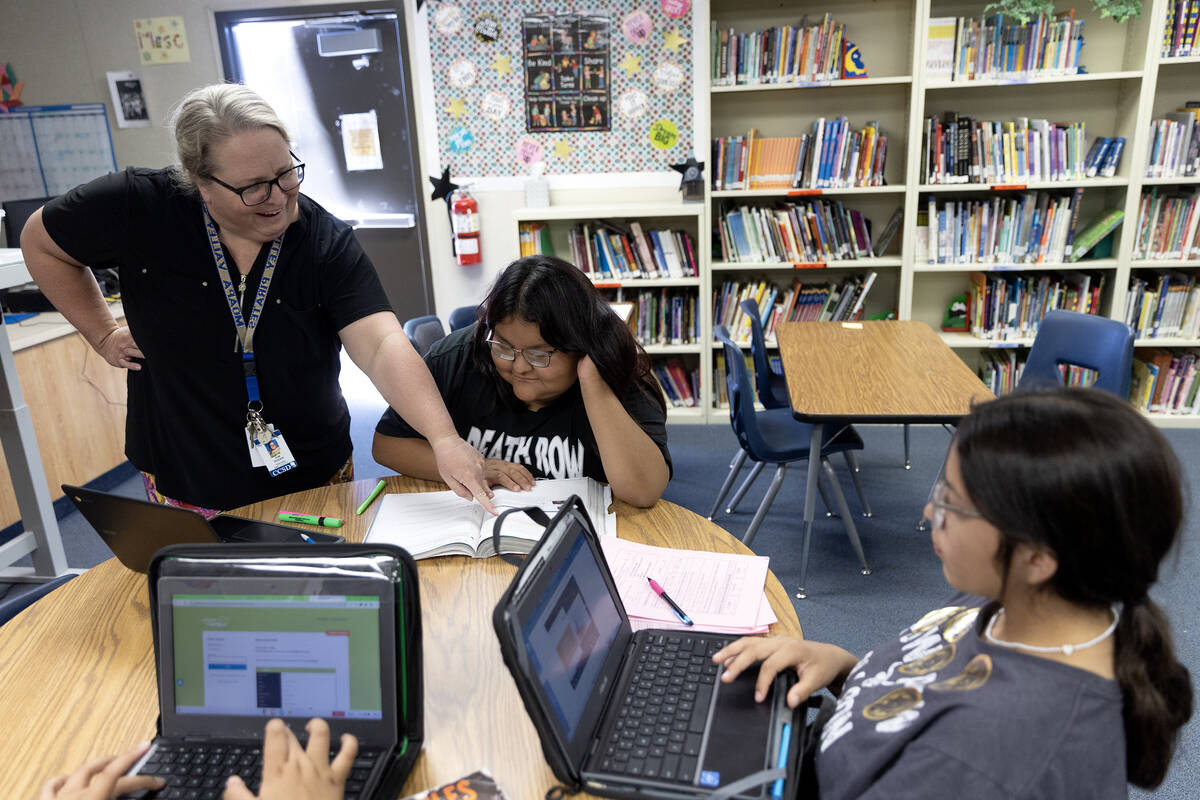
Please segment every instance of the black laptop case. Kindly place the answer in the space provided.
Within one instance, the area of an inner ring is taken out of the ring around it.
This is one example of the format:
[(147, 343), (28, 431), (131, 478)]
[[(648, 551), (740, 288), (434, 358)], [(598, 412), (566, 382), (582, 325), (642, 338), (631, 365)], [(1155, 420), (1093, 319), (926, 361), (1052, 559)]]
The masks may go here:
[[(423, 658), (419, 585), (416, 566), (410, 554), (401, 547), (384, 543), (282, 544), (221, 543), (167, 546), (156, 553), (148, 569), (150, 607), (156, 660), (159, 654), (158, 579), (172, 571), (173, 564), (186, 561), (192, 571), (196, 564), (211, 563), (214, 576), (252, 576), (254, 571), (244, 566), (253, 564), (255, 569), (276, 563), (326, 566), (342, 558), (384, 556), (394, 560), (395, 570), (391, 577), (395, 593), (395, 636), (398, 685), (395, 692), (398, 748), (383, 771), (383, 777), (372, 796), (376, 798), (396, 798), (412, 769), (423, 745)], [(163, 736), (161, 710), (156, 735)]]
[[(536, 700), (537, 692), (521, 666), (521, 656), (508, 634), (509, 628), (505, 615), (515, 593), (522, 585), (527, 569), (536, 563), (538, 552), (547, 545), (550, 537), (544, 537), (534, 546), (494, 608), (493, 621), (504, 662), (517, 685), (522, 701), (537, 732), (547, 762), (557, 779), (563, 783), (566, 791), (554, 790), (546, 796), (562, 796), (584, 790), (613, 797), (648, 798), (667, 796), (651, 791), (608, 791), (594, 786), (586, 785), (578, 765), (574, 764), (554, 733), (554, 727), (541, 703)], [(785, 785), (782, 797), (791, 798), (796, 794), (799, 778), (801, 749), (808, 741), (805, 725), (807, 709), (803, 703), (794, 713), (792, 725), (794, 733), (787, 751)], [(547, 525), (547, 530), (553, 528), (564, 516), (573, 512), (582, 518), (585, 528), (580, 534), (599, 541), (583, 503), (573, 496)], [(680, 786), (670, 797), (726, 797), (726, 791)], [(626, 615), (607, 564), (599, 550), (599, 565), (613, 590), (613, 596), (622, 616)], [(777, 680), (786, 687), (794, 683), (794, 673), (784, 672)], [(747, 787), (766, 784), (766, 780), (754, 784), (752, 776), (746, 779)], [(770, 797), (770, 788), (764, 791)]]

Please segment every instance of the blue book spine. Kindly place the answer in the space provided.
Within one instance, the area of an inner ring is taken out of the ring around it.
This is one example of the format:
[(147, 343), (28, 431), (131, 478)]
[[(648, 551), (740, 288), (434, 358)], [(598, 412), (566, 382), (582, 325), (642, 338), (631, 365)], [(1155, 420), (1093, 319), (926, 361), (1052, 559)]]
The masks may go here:
[(942, 264), (948, 262), (946, 248), (948, 232), (948, 209), (944, 207), (938, 211), (937, 263)]
[(1113, 142), (1113, 137), (1103, 137), (1101, 141), (1101, 145), (1093, 160), (1089, 160), (1088, 166), (1086, 171), (1087, 177), (1094, 177), (1099, 174), (1100, 167), (1104, 160), (1105, 155), (1112, 146)]
[(825, 145), (821, 169), (821, 186), (827, 187), (831, 186), (832, 167), (832, 163), (836, 149), (836, 143), (839, 126), (837, 120), (832, 120), (826, 123)]
[(1100, 171), (1103, 176), (1108, 177), (1113, 177), (1118, 167), (1125, 143), (1125, 137), (1114, 137), (1110, 146), (1106, 150)]
[(1033, 262), (1037, 260), (1039, 243), (1043, 217), (1040, 208), (1035, 204), (1029, 233), (1028, 248), (1026, 252), (1026, 262)]
[[(655, 257), (659, 264), (659, 270), (661, 274), (669, 274), (669, 269), (661, 243), (658, 231), (653, 229), (648, 232), (653, 243)], [(744, 241), (744, 233), (742, 238)]]
[(611, 277), (613, 270), (606, 244), (603, 232), (598, 232), (593, 234), (593, 238), (600, 273), (605, 277)]

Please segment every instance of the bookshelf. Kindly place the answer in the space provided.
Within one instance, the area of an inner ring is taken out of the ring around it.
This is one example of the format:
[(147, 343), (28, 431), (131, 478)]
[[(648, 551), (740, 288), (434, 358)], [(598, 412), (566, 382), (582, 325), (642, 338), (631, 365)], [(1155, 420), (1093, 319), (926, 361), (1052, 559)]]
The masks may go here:
[[(841, 270), (874, 269), (879, 275), (866, 305), (866, 315), (893, 308), (899, 319), (922, 320), (938, 331), (947, 306), (955, 296), (968, 293), (971, 272), (1012, 279), (1081, 271), (1103, 282), (1098, 313), (1123, 320), (1130, 278), (1162, 268), (1186, 275), (1200, 274), (1200, 260), (1134, 261), (1133, 256), (1138, 209), (1143, 190), (1175, 191), (1198, 187), (1200, 177), (1146, 178), (1150, 122), (1200, 96), (1200, 56), (1161, 56), (1169, 0), (1146, 0), (1141, 17), (1117, 24), (1086, 4), (1075, 10), (1086, 22), (1080, 74), (1001, 75), (964, 81), (928, 77), (925, 68), (928, 20), (940, 17), (980, 17), (985, 3), (956, 0), (853, 0), (843, 3), (801, 1), (784, 7), (762, 0), (713, 0), (709, 13), (715, 26), (744, 32), (797, 23), (803, 15), (817, 21), (827, 12), (846, 27), (846, 38), (858, 44), (869, 72), (869, 78), (793, 84), (710, 86), (710, 139), (744, 134), (752, 126), (764, 137), (799, 135), (818, 117), (846, 115), (854, 126), (876, 118), (890, 136), (885, 186), (823, 190), (822, 197), (835, 197), (871, 218), (876, 233), (897, 204), (904, 207), (904, 221), (896, 242), (882, 258), (827, 263), (830, 280)], [(983, 201), (1025, 193), (1068, 195), (1080, 188), (1079, 228), (1104, 208), (1122, 209), (1125, 219), (1112, 238), (1112, 254), (1070, 262), (929, 263), (917, 240), (927, 232), (917, 227), (917, 212), (926, 212), (931, 195), (939, 201)], [(1125, 148), (1115, 175), (1067, 181), (1029, 181), (1018, 185), (990, 183), (932, 184), (925, 182), (924, 119), (951, 111), (980, 120), (1042, 119), (1086, 123), (1087, 145), (1096, 136), (1125, 137)], [(999, 341), (949, 331), (941, 337), (976, 370), (993, 354), (1016, 352), (1022, 359), (1032, 342), (1031, 336)], [(735, 276), (789, 283), (788, 263), (723, 263), (717, 244), (708, 276), (714, 288)], [(789, 199), (788, 190), (711, 190), (707, 194), (711, 227), (728, 204), (760, 204)], [(1138, 338), (1135, 348), (1200, 348), (1200, 338)], [(1200, 416), (1153, 413), (1149, 417), (1162, 426), (1200, 426)], [(1073, 4), (1061, 1), (1054, 10), (1067, 12)], [(709, 52), (704, 60), (707, 69), (718, 54)], [(725, 412), (711, 409), (714, 422)]]
[[(919, 3), (858, 0), (825, 4), (806, 2), (782, 4), (760, 0), (712, 0), (709, 20), (719, 28), (745, 34), (776, 26), (797, 25), (806, 14), (810, 25), (821, 23), (826, 12), (845, 29), (845, 38), (858, 45), (870, 73), (864, 78), (712, 86), (708, 96), (709, 139), (745, 135), (751, 127), (763, 138), (797, 137), (812, 131), (815, 120), (845, 117), (854, 132), (875, 121), (888, 137), (882, 184), (796, 189), (735, 188), (714, 190), (710, 179), (705, 186), (710, 229), (719, 229), (723, 215), (749, 208), (778, 206), (781, 202), (830, 201), (862, 215), (873, 223), (871, 237), (873, 241), (895, 211), (905, 207), (912, 180), (907, 163), (920, 127), (911, 125), (918, 49), (914, 35), (921, 12)], [(813, 262), (723, 260), (717, 233), (711, 246), (710, 293), (715, 304), (725, 283), (754, 284), (766, 281), (785, 291), (795, 280), (806, 286), (841, 283), (847, 276), (876, 275), (863, 306), (864, 317), (898, 310), (903, 288), (904, 251), (911, 236), (903, 223), (886, 251), (878, 255), (842, 260), (820, 260)], [(716, 403), (720, 388), (710, 383), (710, 418), (714, 423), (728, 419), (727, 407)], [(712, 342), (713, 380), (721, 380), (717, 366), (720, 348), (712, 339), (710, 314), (708, 338)], [(709, 51), (702, 56), (708, 69), (721, 53)], [(716, 158), (710, 151), (705, 174), (712, 176)], [(776, 351), (774, 339), (768, 332), (768, 351)], [(744, 345), (749, 351), (748, 333)]]
[(638, 302), (638, 297), (650, 293), (656, 300), (664, 295), (692, 300), (696, 317), (695, 336), (692, 341), (678, 342), (639, 339), (656, 367), (677, 361), (688, 371), (696, 371), (694, 406), (668, 407), (668, 421), (706, 423), (709, 399), (703, 388), (711, 381), (709, 374), (711, 359), (704, 357), (704, 335), (710, 335), (707, 266), (711, 262), (703, 204), (669, 203), (634, 203), (582, 204), (516, 209), (513, 213), (514, 252), (520, 252), (519, 227), (524, 223), (539, 223), (547, 226), (554, 255), (573, 261), (572, 231), (583, 224), (594, 225), (602, 221), (620, 229), (627, 229), (636, 221), (645, 231), (667, 229), (684, 231), (692, 238), (699, 275), (691, 277), (613, 277), (591, 274), (594, 283), (608, 299)]
[[(586, 219), (665, 219), (695, 232), (701, 274), (678, 285), (698, 296), (700, 344), (647, 346), (655, 362), (677, 354), (698, 363), (700, 378), (699, 408), (671, 410), (671, 421), (726, 422), (728, 410), (717, 405), (714, 378), (718, 348), (712, 336), (714, 296), (726, 282), (771, 282), (784, 289), (793, 281), (839, 283), (847, 274), (877, 273), (864, 307), (864, 317), (891, 311), (901, 320), (921, 320), (938, 331), (950, 300), (969, 291), (971, 272), (1010, 278), (1085, 272), (1102, 284), (1098, 312), (1124, 320), (1131, 279), (1165, 270), (1200, 278), (1200, 259), (1157, 261), (1134, 259), (1138, 212), (1143, 192), (1200, 190), (1200, 177), (1146, 177), (1151, 122), (1200, 97), (1200, 55), (1162, 56), (1163, 32), (1171, 0), (1145, 0), (1141, 16), (1121, 24), (1104, 18), (1089, 4), (1056, 3), (1055, 11), (1075, 10), (1086, 22), (1080, 62), (1087, 72), (958, 80), (932, 79), (925, 74), (928, 22), (935, 17), (980, 17), (986, 0), (801, 0), (783, 5), (775, 0), (714, 0), (695, 9), (719, 28), (744, 33), (798, 23), (805, 14), (811, 23), (830, 13), (860, 50), (868, 70), (867, 78), (708, 86), (710, 91), (696, 100), (707, 140), (744, 135), (753, 127), (762, 138), (793, 137), (809, 131), (816, 119), (845, 116), (854, 130), (873, 120), (890, 136), (883, 185), (812, 189), (712, 189), (713, 153), (696, 154), (706, 162), (704, 203), (577, 205), (516, 211), (514, 223), (534, 220), (549, 222), (557, 253), (571, 255), (567, 232), (573, 222)], [(1087, 146), (1095, 136), (1125, 137), (1125, 147), (1115, 174), (1074, 180), (1030, 181), (1016, 185), (989, 183), (931, 184), (925, 181), (924, 120), (949, 111), (981, 120), (1041, 119), (1085, 123)], [(1053, 196), (1069, 195), (1081, 188), (1078, 228), (1104, 209), (1121, 209), (1125, 219), (1111, 238), (1111, 253), (1097, 253), (1076, 262), (928, 263), (926, 232), (916, 224), (932, 195), (939, 201), (980, 201), (1042, 191)], [(718, 231), (723, 211), (808, 199), (837, 201), (871, 219), (873, 239), (898, 207), (904, 210), (903, 224), (888, 249), (877, 257), (816, 263), (723, 260)], [(1027, 354), (1031, 336), (999, 341), (947, 331), (941, 337), (969, 365), (979, 370), (990, 357)], [(1137, 338), (1135, 357), (1145, 357), (1151, 348), (1200, 349), (1200, 337)], [(1200, 427), (1200, 415), (1150, 413), (1156, 425)], [(708, 77), (718, 53), (700, 36), (695, 43), (697, 66)], [(618, 288), (632, 290), (632, 280)]]

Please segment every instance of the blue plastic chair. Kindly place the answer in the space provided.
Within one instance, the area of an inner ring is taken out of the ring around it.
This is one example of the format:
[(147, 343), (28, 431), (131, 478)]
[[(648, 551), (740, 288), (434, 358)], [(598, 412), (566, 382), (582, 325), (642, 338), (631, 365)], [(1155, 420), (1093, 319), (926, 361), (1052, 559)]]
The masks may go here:
[(477, 306), (462, 306), (454, 309), (450, 314), (448, 320), (451, 332), (464, 328), (476, 322)]
[(777, 371), (771, 366), (768, 358), (760, 310), (755, 299), (746, 299), (741, 304), (742, 311), (749, 317), (751, 324), (751, 348), (755, 371), (756, 390), (759, 403), (766, 409), (781, 408), (790, 408), (790, 402), (785, 377), (781, 371)]
[[(811, 425), (795, 420), (789, 407), (756, 411), (748, 373), (740, 349), (730, 338), (725, 326), (716, 326), (714, 333), (723, 345), (726, 364), (726, 380), (729, 398), (731, 425), (740, 445), (750, 458), (763, 463), (777, 465), (774, 477), (741, 541), (749, 547), (782, 484), (788, 464), (810, 458)], [(829, 454), (864, 448), (862, 440), (851, 426), (826, 425), (823, 429), (821, 452), (817, 454), (830, 492), (840, 514), (848, 536), (862, 566), (863, 574), (869, 574), (869, 568), (837, 477), (827, 458)], [(804, 552), (809, 551), (805, 542)]]
[[(1112, 393), (1123, 399), (1128, 399), (1130, 387), (1135, 336), (1129, 326), (1120, 321), (1094, 315), (1064, 310), (1051, 310), (1043, 316), (1015, 391), (1028, 391), (1064, 385), (1064, 379), (1059, 370), (1060, 365), (1076, 365), (1097, 371), (1098, 375), (1092, 386)], [(917, 526), (918, 530), (926, 530), (926, 523), (923, 517)], [(943, 476), (940, 469), (937, 480)]]
[(436, 342), (445, 337), (446, 333), (441, 321), (437, 316), (428, 315), (410, 319), (403, 324), (403, 330), (420, 356), (424, 357), (429, 350)]
[(48, 594), (75, 577), (75, 573), (67, 573), (8, 598), (0, 602), (0, 625), (5, 624), (36, 601)]
[[(785, 376), (770, 365), (760, 313), (757, 303), (754, 299), (745, 299), (739, 306), (748, 317), (751, 325), (751, 352), (755, 367), (755, 386), (758, 402), (764, 409), (791, 408)], [(708, 516), (710, 520), (714, 518), (734, 479), (744, 464), (748, 454), (744, 449), (740, 449), (731, 459), (729, 472)], [(764, 467), (763, 462), (756, 462), (724, 510), (732, 514)], [(843, 454), (847, 462), (856, 491), (864, 508), (863, 516), (870, 517), (871, 512), (859, 481), (859, 467), (852, 451), (846, 450)]]
[(1041, 321), (1017, 387), (1017, 391), (1025, 391), (1043, 386), (1062, 385), (1063, 379), (1059, 371), (1059, 365), (1075, 365), (1098, 371), (1098, 376), (1093, 386), (1125, 399), (1129, 396), (1135, 335), (1126, 323), (1104, 317), (1065, 310), (1054, 310), (1047, 313)]

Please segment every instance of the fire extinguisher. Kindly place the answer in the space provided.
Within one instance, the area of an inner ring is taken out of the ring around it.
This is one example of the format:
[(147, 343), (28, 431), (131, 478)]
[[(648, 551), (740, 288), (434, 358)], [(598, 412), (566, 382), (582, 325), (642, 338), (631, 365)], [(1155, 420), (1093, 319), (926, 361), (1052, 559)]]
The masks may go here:
[(458, 265), (463, 266), (477, 264), (481, 262), (480, 231), (477, 202), (469, 193), (462, 189), (457, 189), (451, 197), (451, 218), (455, 256)]

